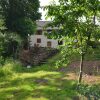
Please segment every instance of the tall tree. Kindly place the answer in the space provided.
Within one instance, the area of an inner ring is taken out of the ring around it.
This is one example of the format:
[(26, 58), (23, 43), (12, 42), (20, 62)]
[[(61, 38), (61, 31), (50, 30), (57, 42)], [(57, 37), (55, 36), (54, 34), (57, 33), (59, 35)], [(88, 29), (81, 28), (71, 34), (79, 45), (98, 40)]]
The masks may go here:
[[(67, 46), (67, 49), (70, 48), (74, 51), (78, 51), (79, 52), (81, 57), (80, 60), (80, 71), (79, 78), (78, 82), (81, 83), (83, 70), (83, 63), (84, 57), (86, 53), (88, 48), (92, 46), (89, 43), (94, 40), (94, 37), (96, 33), (97, 35), (95, 36), (100, 36), (100, 26), (96, 24), (97, 17), (100, 16), (100, 0), (57, 0), (59, 1), (57, 5), (54, 1), (51, 5), (50, 5), (44, 8), (48, 10), (47, 15), (48, 18), (49, 16), (52, 20), (52, 23), (49, 24), (53, 27), (58, 27), (60, 31), (59, 32), (61, 33), (55, 32), (53, 33), (53, 37), (60, 38), (58, 37), (65, 39), (65, 46)], [(50, 35), (52, 35), (51, 33)], [(99, 38), (100, 40), (100, 37)]]
[(19, 36), (20, 35), (15, 34), (17, 33), (8, 32), (10, 31), (6, 32), (7, 29), (4, 24), (4, 20), (2, 19), (0, 19), (0, 57), (6, 59), (4, 58), (11, 57), (15, 58), (16, 52), (18, 48), (19, 45), (20, 47), (21, 41), (21, 40)]
[(34, 33), (35, 27), (36, 26), (35, 23), (36, 20), (40, 19), (41, 15), (39, 12), (39, 6), (40, 8), (39, 1), (40, 0), (0, 0), (0, 14), (4, 17), (6, 26), (8, 29), (8, 30), (16, 32), (20, 34), (20, 36), (25, 37), (26, 35), (26, 38), (28, 34), (30, 34)]

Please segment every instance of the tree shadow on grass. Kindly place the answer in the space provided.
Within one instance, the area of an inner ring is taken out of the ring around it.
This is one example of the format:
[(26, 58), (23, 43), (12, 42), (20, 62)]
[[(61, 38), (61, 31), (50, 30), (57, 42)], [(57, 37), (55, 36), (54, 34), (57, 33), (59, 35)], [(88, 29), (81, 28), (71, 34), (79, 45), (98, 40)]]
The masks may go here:
[[(62, 73), (56, 72), (52, 72), (44, 71), (44, 73), (39, 72), (39, 73), (37, 72), (33, 74), (35, 75), (30, 76), (25, 78), (21, 77), (20, 76), (15, 79), (11, 80), (9, 80), (8, 84), (4, 84), (2, 90), (0, 90), (0, 100), (30, 100), (27, 98), (32, 98), (32, 100), (35, 100), (43, 98), (45, 98), (41, 100), (79, 100), (77, 99), (72, 99), (78, 95), (75, 89), (76, 83), (74, 81), (68, 80), (63, 80), (64, 74)], [(39, 76), (36, 75), (40, 74)], [(8, 86), (5, 86), (6, 85)]]
[(0, 93), (0, 100), (26, 100), (26, 98), (30, 96), (32, 92), (33, 91), (31, 91), (27, 89), (21, 89), (13, 88), (11, 89), (5, 90), (1, 92)]
[(58, 83), (53, 84), (55, 83), (50, 83), (46, 84), (40, 83), (42, 85), (37, 86), (39, 87), (34, 90), (35, 94), (35, 95), (32, 96), (35, 97), (33, 96), (37, 97), (35, 96), (39, 97), (42, 96), (48, 98), (48, 100), (73, 100), (73, 97), (77, 96), (77, 93), (76, 93), (74, 85), (72, 81), (67, 81), (69, 80), (63, 81), (59, 80), (61, 81), (54, 81)]
[[(62, 80), (62, 75), (58, 77), (56, 77), (53, 75), (46, 75), (44, 76), (40, 77), (42, 78), (33, 78), (33, 82), (34, 83), (36, 84), (36, 87), (33, 91), (32, 97), (35, 98), (42, 98), (40, 97), (49, 98), (46, 100), (78, 100), (78, 95), (76, 89), (76, 83), (74, 81), (68, 80)], [(28, 78), (26, 79), (24, 80), (32, 80), (32, 79)], [(76, 97), (77, 97), (77, 99), (73, 99)]]

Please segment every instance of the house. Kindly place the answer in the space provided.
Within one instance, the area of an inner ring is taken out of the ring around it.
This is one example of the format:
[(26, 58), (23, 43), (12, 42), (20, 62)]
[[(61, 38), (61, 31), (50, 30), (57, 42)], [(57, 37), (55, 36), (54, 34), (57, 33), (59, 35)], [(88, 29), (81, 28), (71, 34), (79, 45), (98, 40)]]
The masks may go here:
[(48, 24), (49, 23), (51, 22), (49, 21), (39, 21), (35, 22), (37, 23), (37, 30), (35, 34), (30, 36), (30, 43), (32, 47), (36, 46), (41, 47), (48, 47), (55, 48), (60, 44), (62, 44), (58, 42), (60, 41), (56, 40), (47, 38), (48, 37), (44, 35), (45, 32), (49, 32), (52, 31), (52, 28), (50, 27), (44, 29), (44, 26)]

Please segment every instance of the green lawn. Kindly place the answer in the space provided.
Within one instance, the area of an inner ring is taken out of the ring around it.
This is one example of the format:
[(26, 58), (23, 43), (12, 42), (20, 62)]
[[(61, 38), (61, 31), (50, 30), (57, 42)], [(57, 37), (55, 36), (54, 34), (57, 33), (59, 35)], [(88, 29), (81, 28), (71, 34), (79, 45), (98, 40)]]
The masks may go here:
[[(28, 69), (24, 67), (21, 66), (18, 62), (14, 62), (10, 61), (6, 63), (3, 67), (1, 65), (0, 72), (0, 100), (86, 100), (88, 100), (83, 97), (81, 97), (79, 93), (78, 93), (76, 89), (77, 84), (78, 72), (76, 75), (72, 73), (67, 72), (59, 71), (58, 70), (55, 66), (55, 61), (60, 57), (59, 53), (57, 56), (53, 57), (53, 59), (48, 60), (48, 63), (40, 66), (33, 66), (32, 68)], [(97, 86), (97, 89), (95, 90), (96, 95), (98, 95), (100, 91), (97, 90), (100, 90), (100, 78), (98, 75), (97, 80), (95, 76), (96, 82), (94, 79), (94, 83), (98, 83), (99, 88)], [(88, 83), (88, 78), (85, 82), (85, 84)], [(100, 58), (100, 55), (96, 56), (96, 57)], [(85, 91), (87, 93), (89, 91), (87, 87), (87, 92)], [(90, 56), (87, 57), (90, 58)], [(85, 87), (84, 90), (86, 89)], [(92, 91), (94, 91), (93, 89)], [(79, 96), (79, 99), (78, 98)]]
[[(9, 63), (5, 65), (6, 68), (5, 69), (4, 67), (2, 72), (1, 70), (0, 75), (3, 75), (0, 78), (0, 100), (72, 100), (73, 97), (78, 95), (78, 93), (76, 93), (74, 85), (75, 85), (75, 81), (63, 79), (64, 75), (63, 73), (57, 71), (49, 70), (45, 67), (47, 66), (41, 66), (41, 69), (40, 67), (28, 69), (23, 68), (13, 63)], [(7, 74), (3, 74), (3, 71), (6, 73)], [(16, 69), (15, 67), (16, 65)]]

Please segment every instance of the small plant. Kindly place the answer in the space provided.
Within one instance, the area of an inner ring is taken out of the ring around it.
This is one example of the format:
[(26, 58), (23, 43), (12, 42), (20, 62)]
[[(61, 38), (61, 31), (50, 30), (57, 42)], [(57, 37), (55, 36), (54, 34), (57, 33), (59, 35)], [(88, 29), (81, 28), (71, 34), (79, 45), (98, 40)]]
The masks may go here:
[(0, 78), (5, 77), (11, 76), (18, 72), (21, 72), (23, 68), (22, 68), (21, 64), (17, 61), (16, 62), (11, 59), (7, 59), (9, 60), (6, 60), (4, 65), (0, 67)]
[(0, 66), (2, 66), (3, 65), (5, 61), (3, 57), (1, 55), (0, 58)]
[(78, 86), (78, 92), (82, 95), (83, 95), (89, 99), (87, 100), (91, 100), (91, 98), (94, 98), (94, 100), (99, 100), (100, 98), (100, 85), (99, 84), (97, 85), (91, 85), (93, 86), (89, 85), (82, 85), (82, 84)]
[(0, 70), (0, 77), (5, 77), (10, 75), (11, 77), (12, 73), (13, 75), (12, 68), (11, 64), (7, 64), (7, 65), (2, 66)]

